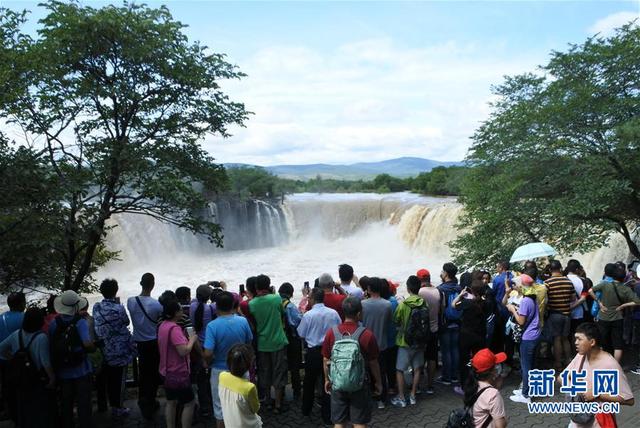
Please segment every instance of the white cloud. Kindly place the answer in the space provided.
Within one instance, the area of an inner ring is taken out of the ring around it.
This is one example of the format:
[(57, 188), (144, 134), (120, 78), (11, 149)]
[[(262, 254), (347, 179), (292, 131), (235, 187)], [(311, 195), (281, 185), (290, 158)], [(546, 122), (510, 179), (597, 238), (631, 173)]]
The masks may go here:
[(545, 58), (536, 58), (526, 51), (517, 56), (505, 56), (503, 46), (462, 45), (454, 41), (414, 48), (400, 46), (388, 38), (357, 41), (342, 45), (331, 51), (320, 53), (304, 46), (271, 46), (238, 63), (248, 77), (239, 82), (231, 82), (224, 87), (233, 99), (242, 101), (255, 115), (250, 118), (245, 129), (233, 129), (234, 136), (223, 143), (219, 138), (209, 138), (204, 145), (219, 161), (254, 163), (264, 165), (288, 163), (340, 163), (351, 161), (381, 160), (401, 156), (417, 156), (441, 160), (462, 160), (470, 143), (469, 137), (488, 113), (487, 103), (491, 97), (490, 86), (501, 82), (504, 75), (532, 71)]
[[(629, 11), (622, 11), (607, 16), (599, 20), (588, 29), (590, 34), (599, 34), (606, 37), (612, 35), (615, 29), (629, 23), (629, 22), (640, 18), (640, 11), (633, 12)], [(635, 25), (639, 25), (637, 21)]]

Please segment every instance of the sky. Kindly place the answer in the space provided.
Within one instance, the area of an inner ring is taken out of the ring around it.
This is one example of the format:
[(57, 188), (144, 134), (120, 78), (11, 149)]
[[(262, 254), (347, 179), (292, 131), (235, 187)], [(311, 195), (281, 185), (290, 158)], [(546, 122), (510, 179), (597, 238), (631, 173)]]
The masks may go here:
[[(220, 162), (237, 162), (263, 165), (320, 163), (341, 164), (413, 156), (443, 161), (461, 161), (466, 155), (474, 130), (489, 116), (492, 85), (501, 84), (505, 75), (536, 71), (537, 66), (547, 63), (551, 50), (565, 51), (570, 43), (581, 43), (594, 34), (608, 35), (616, 28), (640, 16), (640, 1), (495, 1), (347, 2), (161, 1), (146, 0), (151, 7), (166, 4), (176, 19), (189, 26), (184, 30), (190, 39), (198, 41), (222, 54), (248, 76), (240, 81), (222, 83), (223, 88), (233, 100), (243, 102), (252, 114), (245, 128), (233, 127), (231, 138), (207, 137), (201, 144)], [(36, 2), (0, 0), (0, 6), (32, 10), (32, 20), (42, 17)], [(98, 7), (105, 2), (86, 1), (82, 3)]]

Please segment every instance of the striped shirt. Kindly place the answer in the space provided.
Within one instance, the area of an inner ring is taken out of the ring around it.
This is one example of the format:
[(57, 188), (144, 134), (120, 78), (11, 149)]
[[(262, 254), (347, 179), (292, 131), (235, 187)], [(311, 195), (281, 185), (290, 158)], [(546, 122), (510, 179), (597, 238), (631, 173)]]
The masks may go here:
[(571, 280), (565, 276), (557, 276), (547, 279), (545, 282), (548, 292), (547, 299), (547, 307), (548, 311), (561, 313), (565, 315), (570, 315), (570, 304), (576, 300), (576, 294), (574, 286)]

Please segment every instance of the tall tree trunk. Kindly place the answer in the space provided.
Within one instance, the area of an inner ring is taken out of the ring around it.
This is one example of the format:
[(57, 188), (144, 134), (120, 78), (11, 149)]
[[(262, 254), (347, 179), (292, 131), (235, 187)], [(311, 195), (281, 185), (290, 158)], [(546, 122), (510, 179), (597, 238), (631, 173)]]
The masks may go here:
[(640, 259), (640, 250), (637, 245), (633, 239), (625, 222), (622, 221), (618, 223), (620, 226), (620, 232), (624, 237), (630, 252), (635, 258)]

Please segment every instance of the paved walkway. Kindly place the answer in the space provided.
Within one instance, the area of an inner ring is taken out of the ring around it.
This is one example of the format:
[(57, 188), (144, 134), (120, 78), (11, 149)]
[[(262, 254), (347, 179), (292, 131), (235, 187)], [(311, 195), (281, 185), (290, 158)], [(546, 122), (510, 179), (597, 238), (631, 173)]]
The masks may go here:
[[(451, 387), (436, 385), (434, 396), (419, 395), (417, 404), (401, 409), (390, 406), (382, 410), (375, 410), (371, 427), (397, 428), (404, 427), (443, 427), (451, 410), (462, 405), (461, 397), (454, 394)], [(526, 405), (511, 402), (508, 398), (511, 392), (519, 382), (519, 376), (514, 373), (508, 377), (502, 390), (507, 412), (509, 427), (527, 428), (531, 427), (560, 428), (567, 427), (569, 420), (566, 415), (529, 415)], [(145, 421), (140, 415), (133, 396), (136, 390), (128, 390), (129, 398), (125, 404), (132, 409), (132, 414), (126, 419), (112, 420), (109, 413), (94, 414), (94, 427), (99, 428), (165, 428), (162, 410), (158, 412), (154, 421)], [(270, 428), (292, 428), (323, 427), (316, 408), (311, 418), (301, 415), (299, 402), (289, 401), (289, 411), (277, 416), (267, 410), (261, 411), (264, 426)], [(640, 416), (640, 377), (631, 373), (626, 373), (636, 397), (636, 404), (632, 406), (623, 406), (618, 420), (620, 428), (630, 428), (639, 426)], [(216, 426), (213, 420), (198, 421), (193, 426), (197, 428), (212, 428)], [(0, 428), (11, 427), (11, 423), (0, 421)]]
[[(383, 410), (375, 410), (371, 427), (399, 428), (404, 427), (443, 427), (452, 408), (461, 407), (461, 397), (454, 394), (451, 387), (439, 385), (435, 387), (435, 394), (431, 396), (418, 396), (418, 404), (401, 409), (390, 406)], [(505, 402), (508, 418), (508, 427), (528, 427), (563, 428), (567, 427), (569, 420), (567, 416), (559, 415), (535, 415), (529, 414), (526, 405), (511, 402), (508, 398), (511, 392), (517, 385), (519, 378), (515, 373), (508, 377), (502, 392)], [(291, 401), (289, 411), (281, 415), (277, 415), (265, 410), (261, 414), (265, 427), (282, 428), (322, 427), (317, 408), (312, 418), (303, 417), (299, 409), (299, 403)], [(96, 416), (97, 428), (116, 427), (122, 428), (147, 427), (165, 427), (160, 411), (154, 422), (146, 422), (139, 415), (134, 401), (129, 401), (127, 405), (135, 411), (126, 421), (112, 422), (108, 416)], [(630, 428), (639, 426), (640, 416), (640, 406), (638, 402), (633, 406), (623, 406), (622, 411), (618, 418), (620, 428)], [(640, 376), (627, 373), (637, 400), (640, 399)], [(210, 428), (215, 427), (214, 421), (209, 420), (193, 425), (199, 428)]]

